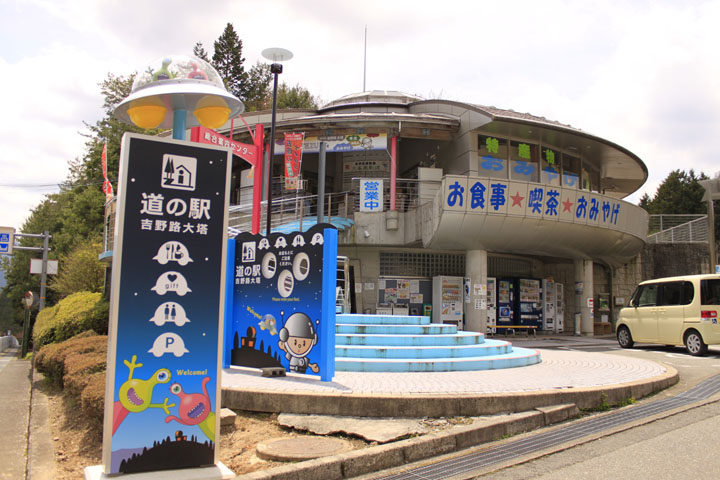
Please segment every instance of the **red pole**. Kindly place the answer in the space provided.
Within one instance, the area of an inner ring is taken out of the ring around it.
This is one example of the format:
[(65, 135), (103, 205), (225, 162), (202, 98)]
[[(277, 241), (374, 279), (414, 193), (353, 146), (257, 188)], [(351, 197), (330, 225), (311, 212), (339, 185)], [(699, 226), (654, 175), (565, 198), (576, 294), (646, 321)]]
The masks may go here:
[(390, 186), (390, 210), (395, 212), (396, 208), (396, 192), (397, 158), (397, 136), (393, 136), (391, 139), (391, 149), (390, 153), (391, 157)]
[(256, 124), (256, 132), (253, 140), (257, 150), (256, 163), (254, 167), (253, 192), (252, 223), (251, 228), (252, 234), (258, 234), (260, 230), (261, 215), (262, 185), (263, 158), (264, 128), (263, 124)]

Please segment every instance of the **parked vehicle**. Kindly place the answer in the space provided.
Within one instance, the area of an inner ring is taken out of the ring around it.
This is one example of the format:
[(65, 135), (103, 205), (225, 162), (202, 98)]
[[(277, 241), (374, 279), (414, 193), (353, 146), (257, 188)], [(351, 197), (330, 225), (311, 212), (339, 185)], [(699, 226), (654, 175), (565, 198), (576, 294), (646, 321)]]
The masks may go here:
[(621, 310), (616, 328), (618, 343), (623, 348), (631, 348), (635, 342), (669, 345), (684, 345), (691, 355), (700, 356), (707, 354), (708, 346), (720, 344), (720, 324), (718, 324), (718, 311), (720, 311), (720, 275), (693, 275), (655, 279), (640, 283), (632, 296), (628, 306)]

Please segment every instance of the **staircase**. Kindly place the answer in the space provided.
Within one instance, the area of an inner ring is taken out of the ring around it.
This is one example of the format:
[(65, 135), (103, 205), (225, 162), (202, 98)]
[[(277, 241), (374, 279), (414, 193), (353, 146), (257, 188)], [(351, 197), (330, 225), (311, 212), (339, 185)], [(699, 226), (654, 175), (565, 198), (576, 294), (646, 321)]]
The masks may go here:
[(336, 371), (377, 372), (432, 372), (465, 371), (508, 368), (531, 365), (541, 361), (540, 354), (535, 350), (513, 347), (511, 343), (503, 340), (485, 339), (482, 333), (458, 331), (456, 325), (432, 324), (427, 316), (410, 316), (337, 314), (336, 319)]

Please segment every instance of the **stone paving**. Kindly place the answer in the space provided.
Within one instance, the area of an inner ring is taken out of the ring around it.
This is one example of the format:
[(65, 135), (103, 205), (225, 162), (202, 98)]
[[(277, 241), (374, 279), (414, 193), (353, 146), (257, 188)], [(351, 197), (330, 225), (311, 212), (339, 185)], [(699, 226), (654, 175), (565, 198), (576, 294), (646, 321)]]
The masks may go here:
[(337, 372), (332, 382), (322, 382), (316, 377), (292, 374), (285, 377), (262, 377), (257, 370), (234, 367), (223, 370), (222, 381), (223, 388), (271, 392), (302, 393), (402, 395), (425, 394), (474, 394), (523, 392), (613, 385), (652, 378), (665, 373), (667, 368), (657, 363), (636, 358), (599, 353), (538, 349), (542, 357), (542, 362), (531, 366), (506, 369), (463, 372), (399, 373), (375, 373)]

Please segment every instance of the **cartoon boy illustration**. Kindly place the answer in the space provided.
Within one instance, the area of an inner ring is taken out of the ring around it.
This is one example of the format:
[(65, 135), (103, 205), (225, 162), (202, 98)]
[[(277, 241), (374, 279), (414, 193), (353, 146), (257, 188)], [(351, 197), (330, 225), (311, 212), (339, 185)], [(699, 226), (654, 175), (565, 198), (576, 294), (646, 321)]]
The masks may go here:
[(305, 373), (308, 366), (314, 373), (318, 373), (319, 369), (318, 365), (310, 363), (307, 356), (313, 347), (317, 342), (317, 335), (312, 320), (304, 313), (296, 312), (291, 315), (285, 323), (284, 327), (279, 331), (279, 340), (278, 345), (280, 349), (286, 352), (285, 358), (289, 360), (289, 372)]

